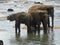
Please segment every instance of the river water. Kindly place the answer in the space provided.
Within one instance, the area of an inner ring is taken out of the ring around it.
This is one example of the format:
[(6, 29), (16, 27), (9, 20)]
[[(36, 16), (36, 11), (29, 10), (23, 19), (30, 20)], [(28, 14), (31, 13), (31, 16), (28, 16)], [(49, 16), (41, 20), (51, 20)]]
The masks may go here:
[[(52, 33), (50, 29), (50, 33), (44, 34), (42, 29), (39, 35), (37, 32), (36, 35), (33, 31), (33, 33), (29, 33), (28, 35), (27, 31), (26, 26), (27, 25), (21, 24), (21, 31), (19, 35), (19, 32), (16, 36), (15, 33), (15, 26), (14, 28), (15, 21), (11, 22), (8, 20), (6, 20), (6, 17), (11, 14), (14, 13), (16, 13), (22, 11), (27, 12), (29, 7), (33, 4), (28, 5), (30, 4), (24, 4), (24, 5), (20, 3), (17, 3), (12, 2), (8, 3), (0, 3), (0, 40), (3, 40), (4, 44), (5, 45), (60, 45), (60, 10), (56, 9), (55, 10), (54, 17), (55, 15), (54, 20), (54, 30)], [(8, 12), (7, 9), (10, 8), (14, 9), (14, 11), (12, 12)], [(16, 7), (14, 6), (17, 5)]]

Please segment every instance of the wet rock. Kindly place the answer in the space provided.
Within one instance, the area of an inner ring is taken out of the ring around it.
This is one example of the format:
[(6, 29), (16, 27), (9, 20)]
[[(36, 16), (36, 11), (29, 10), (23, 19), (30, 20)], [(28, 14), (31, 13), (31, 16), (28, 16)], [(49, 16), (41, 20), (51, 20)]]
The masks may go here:
[(3, 41), (1, 39), (0, 41), (0, 45), (3, 45)]
[(44, 3), (38, 2), (33, 2), (36, 4), (42, 4)]
[(9, 10), (6, 10), (10, 12), (15, 10), (11, 9), (8, 9)]

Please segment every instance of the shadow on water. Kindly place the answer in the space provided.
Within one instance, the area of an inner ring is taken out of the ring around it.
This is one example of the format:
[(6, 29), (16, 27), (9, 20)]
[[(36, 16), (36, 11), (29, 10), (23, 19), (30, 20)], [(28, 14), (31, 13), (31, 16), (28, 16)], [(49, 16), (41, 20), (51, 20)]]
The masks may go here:
[(15, 35), (15, 45), (55, 45), (54, 42), (54, 33), (52, 32), (53, 33), (48, 33), (44, 34), (43, 32), (43, 34), (39, 34), (32, 32), (26, 34), (28, 35), (24, 38), (20, 36), (22, 35), (19, 33)]

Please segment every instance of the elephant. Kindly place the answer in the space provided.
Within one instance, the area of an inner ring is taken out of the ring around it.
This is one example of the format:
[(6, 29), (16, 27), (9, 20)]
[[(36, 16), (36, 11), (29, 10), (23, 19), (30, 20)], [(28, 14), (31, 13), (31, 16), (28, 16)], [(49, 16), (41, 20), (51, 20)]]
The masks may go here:
[[(48, 12), (45, 10), (34, 10), (36, 11), (32, 10), (34, 12), (32, 13), (31, 14), (33, 18), (32, 24), (35, 28), (36, 30), (38, 27), (38, 35), (40, 32), (40, 26), (41, 22), (42, 22), (44, 30), (44, 33), (47, 33), (47, 29), (48, 25), (47, 27), (48, 23)], [(29, 12), (28, 11), (28, 13), (29, 13)], [(37, 25), (37, 26), (36, 27), (36, 25)]]
[[(34, 5), (32, 6), (28, 9), (29, 14), (30, 13), (32, 13), (36, 11), (37, 10), (47, 10), (48, 14), (49, 18), (51, 16), (52, 20), (52, 30), (53, 32), (54, 22), (54, 7), (51, 5)], [(48, 27), (50, 27), (50, 20), (48, 17)]]
[(31, 22), (33, 19), (30, 13), (23, 12), (19, 12), (8, 16), (7, 19), (7, 20), (14, 21), (15, 19), (15, 31), (17, 34), (17, 30), (18, 28), (20, 33), (20, 24), (22, 23), (27, 25), (27, 29), (28, 31), (26, 32), (29, 32), (31, 28), (30, 29), (31, 25)]

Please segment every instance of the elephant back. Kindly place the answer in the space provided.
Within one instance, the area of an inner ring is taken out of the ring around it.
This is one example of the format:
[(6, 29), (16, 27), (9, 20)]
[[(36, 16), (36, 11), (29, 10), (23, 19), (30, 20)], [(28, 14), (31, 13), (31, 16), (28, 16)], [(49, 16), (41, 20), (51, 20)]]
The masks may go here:
[(54, 15), (54, 7), (51, 5), (34, 5), (29, 8), (28, 13), (32, 13), (37, 11), (38, 10), (47, 10), (47, 11), (50, 16), (53, 15)]

